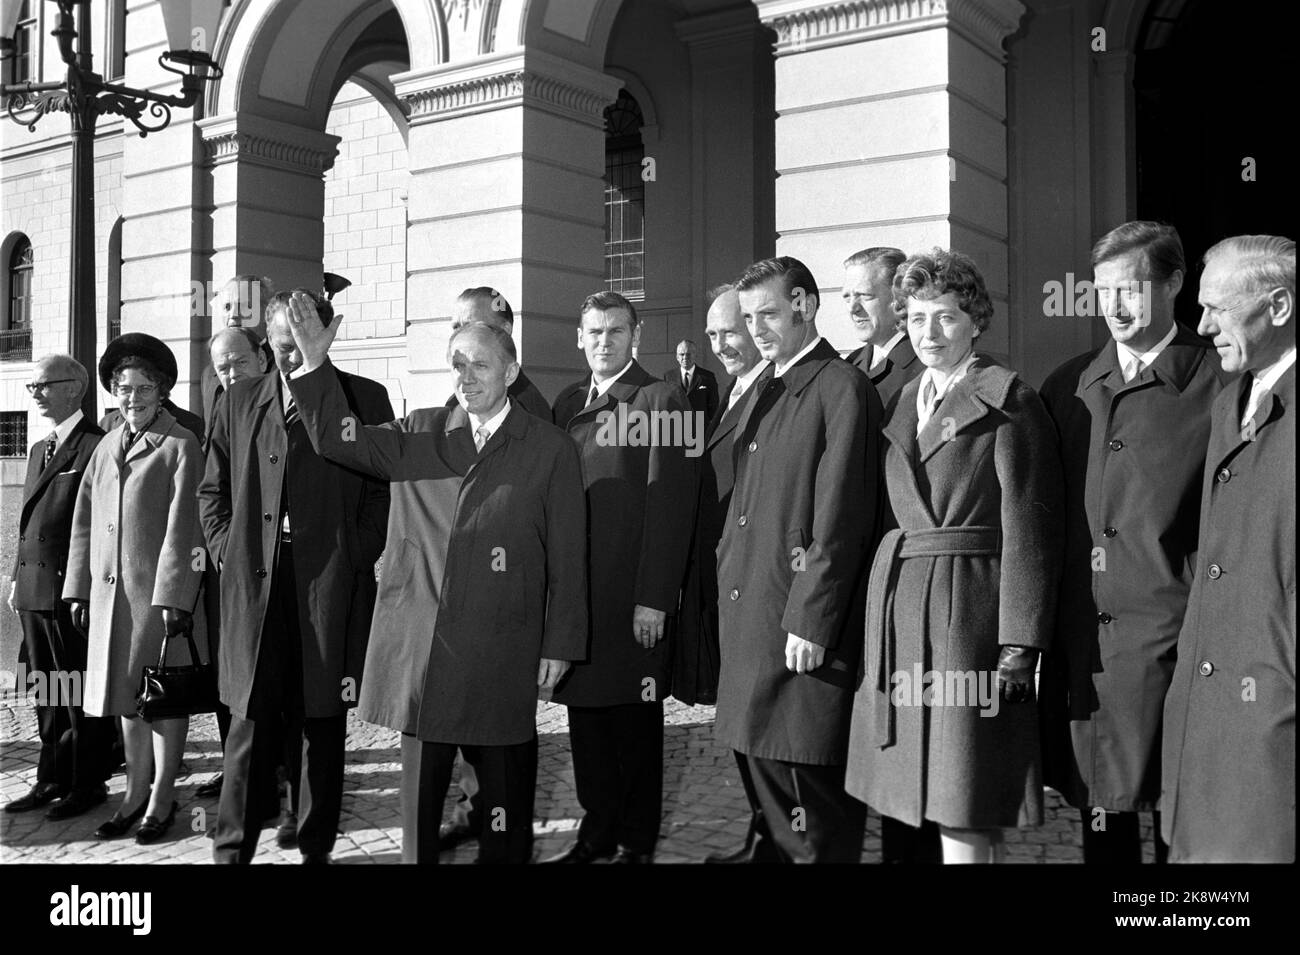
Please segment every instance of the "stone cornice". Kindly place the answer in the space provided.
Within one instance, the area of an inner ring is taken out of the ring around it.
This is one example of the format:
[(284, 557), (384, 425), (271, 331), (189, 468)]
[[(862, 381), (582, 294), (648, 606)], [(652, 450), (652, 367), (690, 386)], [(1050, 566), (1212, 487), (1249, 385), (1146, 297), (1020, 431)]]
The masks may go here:
[(206, 161), (215, 166), (237, 161), (320, 177), (333, 166), (340, 138), (314, 130), (281, 123), (252, 115), (215, 117), (199, 121)]
[(400, 77), (395, 84), (398, 95), (408, 111), (410, 123), (414, 125), (518, 105), (528, 105), (589, 125), (603, 127), (603, 111), (616, 97), (620, 84), (617, 79), (545, 54), (536, 51), (522, 54), (490, 55), (471, 62)]
[(756, 0), (762, 22), (777, 32), (776, 54), (781, 56), (887, 36), (940, 27), (950, 28), (993, 56), (1004, 60), (1003, 40), (1017, 30), (1026, 7), (1018, 0), (840, 0), (836, 2), (811, 2), (807, 0)]

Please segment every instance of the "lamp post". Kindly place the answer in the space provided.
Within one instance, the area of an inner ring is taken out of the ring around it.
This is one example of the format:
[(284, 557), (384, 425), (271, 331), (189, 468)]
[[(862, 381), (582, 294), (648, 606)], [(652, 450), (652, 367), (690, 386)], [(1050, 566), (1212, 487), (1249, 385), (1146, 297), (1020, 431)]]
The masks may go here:
[[(0, 86), (6, 110), (14, 121), (32, 131), (48, 112), (67, 112), (71, 120), (72, 164), (68, 352), (95, 376), (95, 323), (78, 320), (95, 312), (94, 159), (95, 126), (100, 115), (117, 114), (131, 121), (141, 137), (169, 126), (172, 108), (185, 109), (196, 104), (204, 83), (222, 76), (209, 53), (225, 4), (222, 0), (159, 0), (170, 49), (159, 56), (159, 66), (182, 77), (180, 95), (167, 95), (109, 82), (92, 70), (90, 0), (46, 0), (58, 8), (57, 24), (52, 31), (67, 71), (65, 80), (54, 82), (25, 82)], [(23, 0), (0, 0), (0, 60), (8, 61), (14, 53), (13, 38)], [(83, 399), (83, 413), (92, 418), (95, 412), (94, 389), (89, 387)]]

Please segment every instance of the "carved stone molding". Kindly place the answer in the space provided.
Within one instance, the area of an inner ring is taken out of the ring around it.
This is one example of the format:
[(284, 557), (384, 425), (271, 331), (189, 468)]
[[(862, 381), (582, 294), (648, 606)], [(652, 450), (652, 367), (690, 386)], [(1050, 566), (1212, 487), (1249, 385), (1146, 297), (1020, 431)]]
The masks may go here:
[(1026, 7), (1018, 0), (841, 0), (837, 2), (811, 2), (807, 0), (757, 0), (760, 18), (777, 33), (776, 55), (787, 55), (891, 35), (939, 27), (949, 27), (998, 59), (1005, 58), (1002, 42), (1017, 29)]
[(292, 126), (253, 116), (217, 117), (199, 122), (206, 160), (214, 166), (239, 161), (281, 170), (319, 176), (332, 167), (338, 151), (339, 137), (304, 128)]

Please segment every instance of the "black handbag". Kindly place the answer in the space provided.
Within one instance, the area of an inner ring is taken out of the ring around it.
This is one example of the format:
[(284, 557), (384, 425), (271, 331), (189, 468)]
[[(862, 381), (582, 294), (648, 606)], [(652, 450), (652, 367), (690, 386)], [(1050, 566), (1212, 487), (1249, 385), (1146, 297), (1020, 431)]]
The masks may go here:
[(143, 666), (140, 688), (137, 694), (137, 714), (148, 722), (215, 711), (219, 701), (215, 668), (200, 662), (191, 628), (183, 632), (189, 646), (191, 664), (184, 666), (166, 666), (166, 657), (169, 638), (165, 633), (157, 666)]

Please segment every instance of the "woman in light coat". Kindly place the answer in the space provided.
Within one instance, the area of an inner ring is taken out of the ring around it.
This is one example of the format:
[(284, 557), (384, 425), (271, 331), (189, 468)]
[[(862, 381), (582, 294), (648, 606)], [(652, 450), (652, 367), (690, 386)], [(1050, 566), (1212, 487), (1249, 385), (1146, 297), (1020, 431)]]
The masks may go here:
[(189, 663), (189, 650), (182, 633), (191, 627), (200, 648), (206, 637), (199, 588), (206, 559), (195, 494), (203, 471), (199, 440), (161, 406), (176, 378), (175, 360), (167, 346), (151, 336), (131, 333), (111, 342), (99, 366), (101, 381), (115, 397), (124, 420), (100, 442), (89, 463), (75, 509), (64, 597), (71, 605), (74, 623), (89, 635), (84, 707), (88, 716), (121, 716), (127, 767), (127, 787), (120, 809), (95, 832), (98, 839), (122, 836), (143, 816), (136, 840), (145, 844), (161, 837), (171, 827), (177, 810), (172, 791), (188, 728), (187, 717), (145, 722), (135, 714), (142, 667), (157, 663), (165, 631), (171, 635), (167, 665)]
[(868, 590), (864, 680), (854, 700), (846, 790), (881, 813), (917, 827), (926, 818), (939, 824), (945, 863), (1001, 861), (1002, 827), (1042, 823), (1042, 789), (1034, 679), (1037, 657), (1050, 641), (1063, 542), (1062, 482), (1053, 426), (1037, 394), (1012, 372), (973, 352), (976, 339), (988, 327), (993, 309), (982, 278), (968, 256), (939, 249), (909, 258), (895, 273), (894, 298), (904, 312), (911, 343), (927, 370), (902, 388), (886, 413), (885, 481), (897, 528), (886, 534), (875, 556)]

